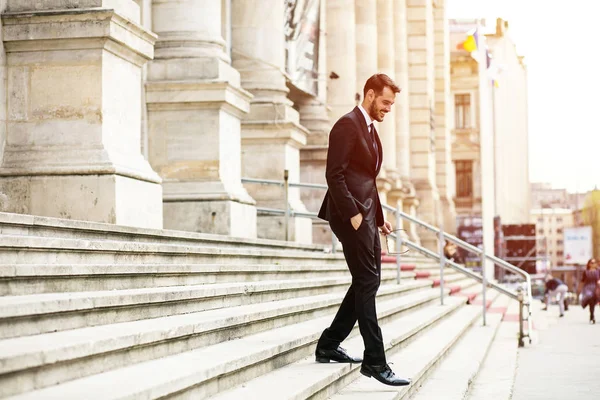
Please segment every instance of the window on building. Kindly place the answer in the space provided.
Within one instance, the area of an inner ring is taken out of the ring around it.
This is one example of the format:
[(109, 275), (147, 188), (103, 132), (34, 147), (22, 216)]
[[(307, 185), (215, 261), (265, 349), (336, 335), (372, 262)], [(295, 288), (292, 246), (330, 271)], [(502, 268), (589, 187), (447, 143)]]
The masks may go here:
[(539, 234), (542, 235), (544, 234), (544, 229), (540, 228), (538, 231)]
[(537, 220), (538, 223), (543, 223), (543, 217), (539, 217)]
[(557, 231), (558, 234), (562, 234), (563, 233), (563, 229), (562, 228), (558, 228)]
[(558, 250), (557, 252), (557, 256), (562, 257), (564, 253), (563, 252), (562, 250)]
[(471, 102), (470, 94), (455, 94), (455, 124), (457, 129), (461, 129), (470, 128), (471, 126), (470, 116), (471, 112), (470, 110)]
[(563, 240), (557, 240), (557, 245), (563, 245)]
[(456, 193), (458, 198), (464, 198), (473, 197), (473, 164), (472, 160), (460, 160), (455, 162), (456, 178)]
[(562, 223), (563, 221), (562, 217), (558, 217), (556, 220), (557, 223)]

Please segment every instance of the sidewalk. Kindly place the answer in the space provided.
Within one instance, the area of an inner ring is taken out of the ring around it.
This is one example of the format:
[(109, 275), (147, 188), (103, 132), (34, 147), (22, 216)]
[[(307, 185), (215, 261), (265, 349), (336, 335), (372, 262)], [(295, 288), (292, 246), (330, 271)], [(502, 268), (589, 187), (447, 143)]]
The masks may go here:
[[(536, 317), (535, 322), (538, 335), (533, 345), (519, 350), (512, 400), (564, 400), (568, 399), (581, 400), (600, 399), (600, 323), (589, 325), (589, 312), (578, 305), (571, 306), (563, 318), (558, 318), (558, 305), (551, 305), (548, 311), (541, 311), (541, 303), (536, 301), (534, 307)], [(596, 317), (600, 322), (600, 310), (596, 307)]]

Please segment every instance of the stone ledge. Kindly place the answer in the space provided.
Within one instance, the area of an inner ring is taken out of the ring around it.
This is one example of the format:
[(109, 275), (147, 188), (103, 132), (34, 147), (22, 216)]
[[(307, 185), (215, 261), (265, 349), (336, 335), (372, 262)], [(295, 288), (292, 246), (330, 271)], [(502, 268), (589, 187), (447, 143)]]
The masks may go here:
[[(4, 166), (0, 168), (0, 176), (9, 177), (29, 177), (52, 176), (89, 175), (115, 175), (134, 179), (146, 182), (160, 184), (162, 180), (153, 170), (141, 171), (123, 166), (113, 164), (109, 162), (101, 162), (93, 164), (71, 164), (63, 166), (59, 165), (50, 165), (39, 167), (32, 166), (24, 167), (12, 167), (6, 160)], [(56, 159), (60, 159), (59, 155)], [(10, 153), (7, 148), (7, 153)]]
[(248, 121), (242, 121), (242, 145), (251, 144), (285, 143), (302, 149), (306, 142), (309, 131), (301, 125), (290, 121), (275, 121), (271, 120), (257, 121)]
[(95, 8), (113, 9), (121, 15), (137, 23), (139, 22), (140, 14), (140, 0), (8, 0), (7, 11), (11, 13), (21, 12), (26, 13), (55, 12), (73, 11), (77, 10)]
[(250, 102), (253, 97), (249, 92), (241, 88), (236, 87), (225, 81), (151, 81), (146, 83), (146, 100), (149, 111), (162, 110), (168, 110), (193, 109), (211, 107), (223, 107), (232, 112), (237, 116), (241, 117), (249, 112), (250, 108)]
[(75, 41), (89, 48), (104, 48), (127, 60), (140, 65), (153, 58), (154, 52), (154, 45), (158, 36), (150, 32), (117, 14), (114, 10), (96, 9), (6, 13), (2, 14), (3, 34), (3, 40), (7, 53), (14, 52), (73, 48), (72, 42)]

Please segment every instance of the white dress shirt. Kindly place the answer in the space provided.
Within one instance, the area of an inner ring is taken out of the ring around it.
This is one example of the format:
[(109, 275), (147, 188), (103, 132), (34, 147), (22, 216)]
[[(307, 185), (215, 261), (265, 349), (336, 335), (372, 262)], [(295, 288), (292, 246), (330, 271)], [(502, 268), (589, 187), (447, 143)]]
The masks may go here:
[[(373, 142), (374, 140), (374, 145), (377, 146), (376, 142), (375, 141), (374, 132), (371, 130), (374, 129), (373, 121), (370, 117), (366, 111), (362, 106), (363, 105), (359, 105), (358, 107), (365, 119), (368, 129), (372, 136)], [(379, 156), (377, 147), (375, 148), (376, 154), (376, 168), (378, 168), (379, 164)]]
[(366, 111), (362, 106), (363, 105), (359, 105), (358, 107), (364, 117), (368, 128), (370, 127), (370, 126), (373, 122), (372, 120)]

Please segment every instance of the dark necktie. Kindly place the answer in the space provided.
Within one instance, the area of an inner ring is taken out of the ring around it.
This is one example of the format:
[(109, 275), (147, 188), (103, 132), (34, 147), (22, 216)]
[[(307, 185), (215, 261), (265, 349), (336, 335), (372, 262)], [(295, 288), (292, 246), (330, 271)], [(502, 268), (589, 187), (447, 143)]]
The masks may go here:
[(375, 152), (376, 166), (375, 164), (376, 168), (377, 169), (379, 161), (379, 155), (377, 142), (375, 138), (375, 129), (373, 125), (373, 123), (372, 122), (369, 126), (369, 132), (371, 137), (372, 143), (373, 148)]

